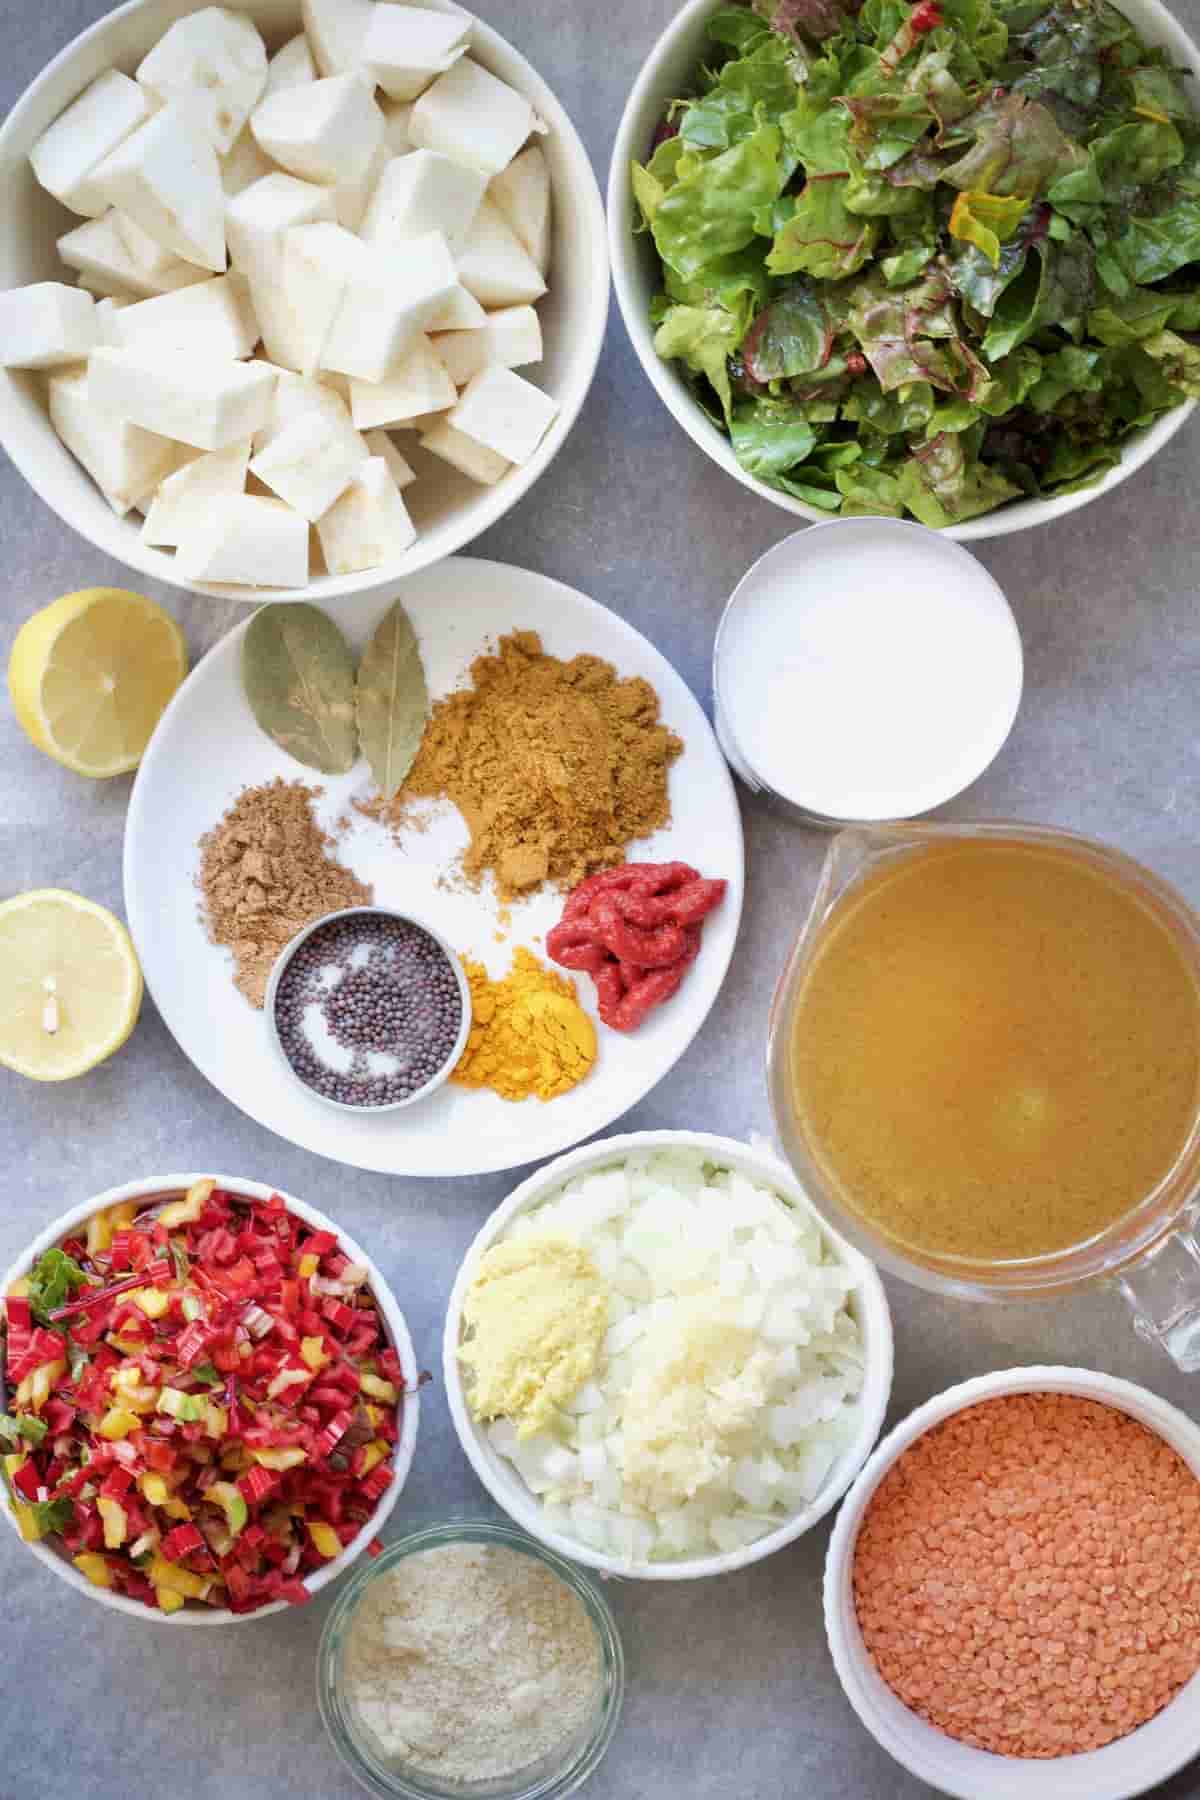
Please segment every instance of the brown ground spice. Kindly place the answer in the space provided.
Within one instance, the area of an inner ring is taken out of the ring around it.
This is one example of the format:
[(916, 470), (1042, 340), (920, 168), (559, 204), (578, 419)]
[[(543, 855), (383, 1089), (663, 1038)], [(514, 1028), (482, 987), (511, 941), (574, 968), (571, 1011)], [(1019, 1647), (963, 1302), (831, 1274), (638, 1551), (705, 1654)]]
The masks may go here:
[(627, 845), (669, 823), (668, 769), (684, 748), (681, 740), (659, 721), (659, 696), (643, 678), (619, 679), (612, 664), (586, 654), (564, 662), (544, 653), (537, 633), (517, 630), (471, 665), (471, 686), (453, 692), (433, 707), (413, 769), (385, 816), (400, 824), (413, 799), (446, 797), (460, 810), (471, 832), (462, 870), (473, 885), (491, 870), (504, 901), (549, 881), (568, 888), (596, 869), (623, 862)]
[(1000, 1755), (1048, 1758), (1094, 1749), (1125, 1735), (1160, 1711), (1200, 1667), (1200, 1482), (1166, 1441), (1122, 1411), (1076, 1396), (1044, 1393), (1006, 1396), (968, 1407), (918, 1439), (886, 1474), (865, 1513), (854, 1554), (853, 1583), (859, 1626), (881, 1676), (908, 1707), (955, 1739)]
[(277, 779), (271, 783), (244, 790), (224, 817), (200, 842), (202, 856), (199, 880), (207, 928), (213, 942), (231, 949), (236, 964), (235, 984), (252, 1006), (263, 1007), (269, 974), (280, 951), (302, 927), (334, 910), (370, 903), (373, 891), (327, 853), (334, 841), (316, 825), (312, 803), (323, 790)]

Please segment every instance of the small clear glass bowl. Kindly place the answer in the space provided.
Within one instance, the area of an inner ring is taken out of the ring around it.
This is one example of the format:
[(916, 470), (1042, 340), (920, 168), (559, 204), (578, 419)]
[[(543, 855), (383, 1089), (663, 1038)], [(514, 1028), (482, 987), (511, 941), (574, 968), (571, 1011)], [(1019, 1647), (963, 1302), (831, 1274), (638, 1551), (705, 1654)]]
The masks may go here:
[[(624, 1696), (624, 1655), (613, 1614), (597, 1583), (582, 1570), (510, 1524), (472, 1513), (427, 1520), (392, 1542), (376, 1560), (364, 1562), (342, 1588), (325, 1624), (318, 1652), (317, 1683), (319, 1710), (337, 1753), (361, 1786), (382, 1800), (558, 1800), (577, 1791), (601, 1763), (615, 1732)], [(425, 1771), (385, 1761), (356, 1720), (344, 1680), (344, 1652), (349, 1630), (368, 1588), (405, 1557), (460, 1542), (511, 1548), (535, 1559), (566, 1583), (579, 1598), (596, 1632), (601, 1674), (596, 1710), (591, 1725), (533, 1763), (495, 1780), (442, 1782)]]

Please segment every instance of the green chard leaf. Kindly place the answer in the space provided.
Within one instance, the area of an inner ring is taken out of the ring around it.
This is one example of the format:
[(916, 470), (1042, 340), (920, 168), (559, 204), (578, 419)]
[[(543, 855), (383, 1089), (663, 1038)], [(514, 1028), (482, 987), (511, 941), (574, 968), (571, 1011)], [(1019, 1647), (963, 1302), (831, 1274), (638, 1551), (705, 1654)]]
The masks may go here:
[(742, 344), (742, 357), (748, 373), (755, 381), (764, 384), (777, 380), (805, 375), (823, 368), (829, 361), (833, 339), (833, 328), (817, 288), (811, 283), (798, 280), (768, 304), (753, 322)]
[(1140, 349), (1159, 364), (1168, 382), (1184, 396), (1190, 398), (1200, 398), (1200, 348), (1168, 330), (1161, 330), (1143, 340)]
[(29, 1275), (29, 1300), (33, 1316), (44, 1326), (53, 1326), (53, 1312), (69, 1303), (71, 1293), (77, 1288), (88, 1284), (88, 1278), (81, 1267), (61, 1249), (52, 1248), (43, 1253)]
[(41, 1534), (60, 1533), (74, 1521), (74, 1504), (68, 1496), (55, 1500), (33, 1503), (31, 1508), (35, 1525)]
[(1005, 93), (1000, 98), (990, 97), (961, 124), (974, 132), (974, 144), (963, 156), (944, 169), (942, 178), (957, 189), (1000, 196), (1033, 196), (1043, 193), (1051, 183), (1087, 165), (1087, 152), (1063, 134), (1048, 108), (1019, 94)]
[(782, 39), (768, 35), (763, 42), (741, 58), (727, 62), (709, 92), (686, 107), (679, 121), (679, 138), (690, 148), (727, 150), (753, 134), (764, 121), (778, 124), (783, 114), (795, 107), (796, 87), (788, 47)]
[(737, 350), (745, 330), (744, 322), (738, 315), (719, 305), (705, 306), (675, 305), (666, 313), (656, 333), (654, 343), (657, 354), (665, 360), (681, 360), (693, 373), (705, 376), (718, 396), (727, 423), (732, 413), (732, 395), (727, 361)]
[(786, 402), (766, 399), (739, 404), (734, 410), (731, 422), (731, 438), (739, 461), (748, 472), (769, 482), (807, 459), (816, 444), (816, 433), (802, 411)]
[(897, 476), (884, 470), (865, 467), (860, 464), (836, 472), (835, 481), (843, 502), (841, 510), (844, 516), (881, 515), (899, 517), (903, 515), (904, 505)]
[(942, 433), (912, 451), (899, 472), (898, 488), (905, 505), (921, 523), (938, 529), (989, 511), (1007, 499), (1017, 497), (1021, 490), (998, 471), (970, 457), (961, 433)]
[(26, 1443), (38, 1446), (47, 1435), (48, 1427), (44, 1421), (31, 1414), (22, 1414), (15, 1417), (6, 1413), (0, 1413), (0, 1443), (6, 1444), (11, 1452), (23, 1449)]
[(652, 231), (662, 260), (686, 280), (696, 277), (709, 264), (744, 248), (755, 236), (754, 214), (777, 197), (782, 187), (780, 168), (781, 133), (774, 125), (762, 125), (737, 145), (689, 169), (662, 198), (654, 213)]

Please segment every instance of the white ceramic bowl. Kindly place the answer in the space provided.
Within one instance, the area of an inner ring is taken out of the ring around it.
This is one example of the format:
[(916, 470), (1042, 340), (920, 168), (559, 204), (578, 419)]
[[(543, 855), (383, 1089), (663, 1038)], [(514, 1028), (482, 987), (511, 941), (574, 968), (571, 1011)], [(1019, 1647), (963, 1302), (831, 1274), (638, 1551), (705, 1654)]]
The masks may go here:
[[(532, 66), (487, 24), (475, 20), (472, 53), (486, 67), (527, 96), (550, 130), (540, 141), (551, 173), (554, 219), (550, 291), (538, 305), (545, 338), (545, 360), (528, 374), (558, 402), (559, 414), (530, 462), (507, 473), (494, 487), (480, 487), (422, 449), (410, 433), (402, 445), (420, 478), (404, 494), (419, 534), (409, 552), (385, 566), (351, 575), (315, 577), (302, 589), (214, 586), (181, 580), (171, 553), (142, 545), (138, 513), (117, 519), (90, 478), (59, 441), (47, 417), (39, 377), (0, 370), (0, 444), (47, 505), (88, 542), (146, 576), (198, 591), (255, 602), (304, 598), (317, 603), (383, 586), (447, 556), (492, 525), (529, 490), (562, 446), (590, 387), (602, 344), (608, 311), (608, 265), (602, 202), (587, 154), (564, 109)], [(27, 160), (29, 149), (49, 123), (100, 73), (113, 66), (130, 73), (171, 24), (207, 0), (129, 0), (67, 45), (21, 96), (0, 129), (0, 290), (37, 281), (66, 279), (55, 250), (56, 239), (79, 222), (36, 184)], [(252, 17), (273, 50), (301, 28), (299, 0), (226, 0)], [(420, 0), (445, 11), (444, 0)]]
[[(420, 1372), (405, 1318), (373, 1260), (337, 1223), (318, 1210), (267, 1184), (205, 1172), (145, 1178), (115, 1187), (67, 1211), (42, 1232), (7, 1271), (0, 1283), (1, 1296), (16, 1279), (26, 1274), (42, 1254), (79, 1230), (93, 1214), (120, 1203), (188, 1188), (203, 1177), (236, 1196), (264, 1200), (279, 1192), (289, 1210), (315, 1229), (331, 1231), (350, 1260), (367, 1267), (371, 1289), (400, 1362), (405, 1384), (400, 1410), (400, 1434), (394, 1453), (394, 1476), (370, 1519), (337, 1557), (303, 1579), (312, 1593), (317, 1593), (347, 1569), (382, 1528), (400, 1496), (412, 1462), (418, 1425)], [(65, 1550), (43, 1541), (21, 1545), (80, 1594), (143, 1622), (196, 1626), (239, 1624), (285, 1610), (290, 1603), (280, 1600), (248, 1613), (190, 1604), (167, 1616), (128, 1597), (96, 1586), (76, 1569)], [(0, 1490), (0, 1510), (15, 1533), (18, 1529), (5, 1490)]]
[[(526, 1531), (561, 1554), (611, 1575), (658, 1580), (684, 1580), (731, 1572), (766, 1557), (803, 1535), (837, 1503), (862, 1465), (878, 1435), (890, 1396), (893, 1367), (893, 1332), (886, 1295), (875, 1267), (817, 1217), (796, 1178), (770, 1152), (751, 1148), (732, 1139), (691, 1131), (659, 1130), (615, 1136), (572, 1151), (542, 1168), (518, 1187), (485, 1222), (463, 1260), (448, 1303), (443, 1344), (443, 1378), (455, 1428), (471, 1464), (495, 1501)], [(865, 1377), (856, 1436), (838, 1458), (816, 1500), (765, 1536), (734, 1551), (664, 1562), (627, 1562), (546, 1527), (541, 1504), (510, 1463), (496, 1452), (467, 1407), (458, 1359), (463, 1301), (483, 1253), (504, 1233), (515, 1214), (540, 1203), (572, 1177), (619, 1163), (626, 1155), (671, 1149), (701, 1151), (719, 1165), (744, 1171), (752, 1179), (770, 1186), (787, 1202), (815, 1217), (825, 1238), (861, 1279), (849, 1301), (865, 1346)]]
[[(634, 231), (635, 210), (630, 183), (630, 163), (645, 161), (668, 102), (694, 91), (696, 73), (705, 58), (707, 21), (723, 0), (689, 0), (651, 49), (626, 104), (616, 136), (608, 184), (609, 243), (616, 294), (625, 325), (643, 368), (668, 410), (698, 446), (742, 485), (791, 514), (814, 521), (827, 521), (831, 515), (774, 488), (747, 473), (738, 462), (729, 440), (700, 409), (676, 362), (666, 362), (655, 353), (649, 303), (661, 287), (660, 268), (651, 235)], [(1120, 463), (1091, 488), (1052, 499), (1016, 501), (986, 515), (946, 529), (945, 535), (964, 541), (1002, 535), (1058, 519), (1104, 495), (1145, 463), (1189, 418), (1197, 402), (1189, 400), (1126, 441)], [(1177, 63), (1200, 79), (1200, 51), (1161, 0), (1117, 0), (1118, 7), (1148, 43), (1167, 47)]]
[(958, 1742), (917, 1716), (886, 1685), (868, 1654), (858, 1626), (852, 1591), (852, 1566), (855, 1542), (866, 1509), (885, 1473), (917, 1438), (958, 1411), (984, 1400), (1015, 1393), (1048, 1392), (1076, 1395), (1112, 1406), (1134, 1417), (1169, 1443), (1200, 1478), (1200, 1425), (1148, 1390), (1108, 1375), (1079, 1368), (1027, 1367), (997, 1372), (958, 1384), (926, 1402), (891, 1431), (870, 1457), (843, 1504), (831, 1538), (823, 1583), (826, 1631), (838, 1676), (858, 1717), (885, 1750), (919, 1779), (960, 1800), (1077, 1800), (1128, 1800), (1168, 1777), (1200, 1751), (1200, 1673), (1155, 1717), (1123, 1738), (1097, 1750), (1045, 1760), (999, 1756)]

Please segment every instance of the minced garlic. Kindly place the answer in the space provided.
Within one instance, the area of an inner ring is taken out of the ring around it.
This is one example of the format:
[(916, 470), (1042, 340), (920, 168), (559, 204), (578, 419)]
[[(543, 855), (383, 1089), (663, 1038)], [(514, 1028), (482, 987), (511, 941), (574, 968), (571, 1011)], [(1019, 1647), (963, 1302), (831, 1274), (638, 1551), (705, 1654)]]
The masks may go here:
[(773, 1364), (772, 1356), (756, 1347), (757, 1334), (737, 1322), (735, 1309), (708, 1294), (677, 1302), (669, 1314), (645, 1332), (626, 1401), (622, 1433), (624, 1483), (632, 1499), (653, 1513), (680, 1505), (708, 1483), (718, 1479), (745, 1447), (740, 1438), (752, 1428), (766, 1401)]

